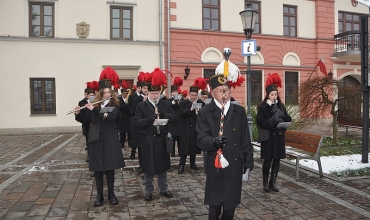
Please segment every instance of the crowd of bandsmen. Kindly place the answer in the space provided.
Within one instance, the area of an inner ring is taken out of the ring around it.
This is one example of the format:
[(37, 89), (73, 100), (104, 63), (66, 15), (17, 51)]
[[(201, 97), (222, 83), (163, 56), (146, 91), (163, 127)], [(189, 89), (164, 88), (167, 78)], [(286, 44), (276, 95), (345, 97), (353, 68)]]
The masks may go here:
[[(173, 150), (170, 157), (176, 157), (176, 145), (178, 148), (177, 152), (180, 159), (178, 173), (183, 174), (187, 156), (190, 155), (190, 168), (194, 170), (198, 170), (195, 160), (196, 154), (200, 154), (201, 152), (196, 143), (197, 142), (195, 129), (197, 114), (200, 108), (194, 108), (194, 103), (200, 103), (202, 107), (209, 103), (212, 98), (209, 91), (209, 87), (205, 78), (199, 78), (195, 79), (193, 85), (187, 90), (181, 90), (183, 80), (179, 77), (175, 77), (170, 88), (171, 92), (171, 97), (167, 98), (165, 85), (161, 87), (159, 99), (170, 103), (172, 109), (178, 117), (177, 121), (168, 123), (168, 128), (173, 140)], [(126, 142), (131, 151), (129, 159), (134, 159), (138, 158), (140, 166), (137, 170), (139, 174), (143, 173), (141, 156), (141, 140), (143, 131), (133, 126), (135, 113), (137, 104), (147, 100), (148, 94), (148, 85), (150, 85), (152, 78), (152, 74), (148, 72), (140, 72), (138, 76), (136, 85), (130, 85), (124, 80), (121, 81), (121, 86), (117, 84), (113, 86), (113, 92), (118, 98), (120, 102), (120, 113), (117, 122), (117, 126), (122, 149)], [(99, 81), (86, 82), (86, 88), (84, 91), (84, 98), (77, 104), (81, 107), (94, 101), (95, 94), (99, 91)], [(86, 145), (85, 150), (89, 151), (88, 134), (90, 124), (87, 124), (82, 122), (82, 130), (86, 140)], [(87, 155), (86, 162), (89, 162), (89, 152)], [(79, 121), (77, 116), (75, 120)]]
[[(231, 50), (227, 48), (224, 51), (225, 59), (217, 68), (214, 76), (209, 79), (196, 78), (188, 90), (181, 90), (182, 78), (175, 77), (170, 88), (166, 88), (167, 83), (166, 72), (156, 67), (151, 73), (139, 72), (136, 85), (130, 85), (123, 79), (120, 84), (118, 74), (109, 66), (101, 72), (99, 80), (86, 83), (85, 96), (75, 108), (75, 119), (82, 124), (83, 133), (86, 138), (86, 147), (88, 154), (89, 170), (94, 173), (97, 195), (93, 206), (100, 206), (104, 203), (103, 188), (103, 175), (106, 175), (108, 191), (108, 200), (111, 205), (119, 204), (114, 192), (114, 171), (125, 166), (122, 150), (126, 141), (131, 149), (130, 159), (138, 158), (139, 162), (138, 174), (144, 173), (145, 201), (152, 201), (154, 188), (153, 182), (154, 174), (158, 176), (158, 188), (161, 195), (170, 198), (174, 195), (168, 190), (167, 177), (167, 172), (171, 167), (170, 157), (176, 157), (176, 148), (180, 158), (178, 174), (183, 174), (185, 167), (187, 156), (190, 155), (190, 169), (198, 170), (195, 160), (197, 154), (204, 152), (206, 178), (205, 197), (205, 204), (209, 204), (209, 219), (217, 219), (223, 209), (222, 219), (233, 219), (235, 209), (241, 199), (242, 174), (253, 169), (253, 149), (249, 135), (245, 110), (242, 106), (232, 103), (231, 88), (241, 85), (244, 80), (238, 68), (228, 60)], [(171, 97), (165, 97), (165, 89), (170, 89)]]

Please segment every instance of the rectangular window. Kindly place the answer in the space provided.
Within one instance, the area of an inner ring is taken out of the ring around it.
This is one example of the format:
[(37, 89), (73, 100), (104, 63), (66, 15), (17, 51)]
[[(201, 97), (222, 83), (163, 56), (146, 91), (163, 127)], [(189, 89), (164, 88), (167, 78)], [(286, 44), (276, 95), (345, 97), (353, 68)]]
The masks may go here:
[(283, 14), (284, 36), (298, 37), (297, 36), (297, 8), (296, 6), (292, 6), (284, 5), (283, 8)]
[(215, 69), (203, 69), (203, 78), (205, 78), (210, 79), (214, 74), (215, 76)]
[(53, 3), (31, 2), (29, 4), (29, 36), (32, 37), (48, 37), (53, 38), (54, 36), (54, 5)]
[(53, 78), (30, 78), (31, 106), (31, 114), (56, 114), (55, 85), (55, 79)]
[[(257, 12), (256, 21), (255, 20), (255, 25), (254, 29), (253, 34), (260, 34), (261, 32), (261, 15), (260, 2), (258, 1), (250, 1), (249, 3), (251, 3), (251, 8)], [(245, 0), (245, 6), (246, 4), (247, 3), (249, 2), (247, 1), (249, 0)]]
[(257, 105), (261, 103), (263, 98), (262, 95), (262, 71), (258, 70), (254, 70), (250, 72), (251, 76), (250, 74), (251, 95), (251, 104), (253, 105)]
[(118, 40), (133, 40), (133, 31), (132, 27), (133, 23), (133, 17), (132, 8), (128, 7), (121, 7), (113, 6), (115, 7), (111, 7), (110, 31), (111, 39)]
[(219, 0), (202, 0), (203, 2), (202, 9), (203, 7), (203, 30), (220, 30), (220, 5)]
[(340, 11), (339, 13), (338, 11), (338, 33), (341, 33), (351, 31), (359, 31), (360, 29), (360, 14), (357, 14), (345, 12)]
[(298, 105), (298, 83), (299, 85), (298, 78), (298, 72), (285, 72), (285, 104), (288, 105)]

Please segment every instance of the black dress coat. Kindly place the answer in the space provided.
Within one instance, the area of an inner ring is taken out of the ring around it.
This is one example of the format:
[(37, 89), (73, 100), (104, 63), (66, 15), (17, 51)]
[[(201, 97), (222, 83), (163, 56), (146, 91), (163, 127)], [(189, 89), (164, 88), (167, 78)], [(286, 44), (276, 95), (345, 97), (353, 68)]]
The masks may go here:
[[(193, 104), (190, 100), (184, 100), (180, 102), (180, 108), (179, 112), (181, 127), (181, 132), (182, 130), (180, 137), (181, 142), (179, 148), (179, 154), (182, 155), (193, 155), (200, 154), (201, 152), (197, 145), (197, 138), (196, 127), (197, 115), (195, 111), (196, 110), (191, 111), (191, 108)], [(197, 103), (202, 103), (202, 107), (205, 106), (204, 102), (197, 100)]]
[(131, 133), (131, 115), (129, 111), (130, 110), (128, 102), (127, 104), (122, 97), (119, 97), (120, 103), (120, 114), (118, 120), (118, 128), (120, 133)]
[[(180, 119), (175, 122), (169, 122), (168, 125), (169, 132), (170, 132), (172, 137), (179, 137), (181, 133), (181, 119)], [(180, 108), (179, 101), (175, 100), (172, 98), (167, 100), (171, 105), (172, 108), (175, 114), (179, 117), (179, 112)], [(174, 101), (174, 105), (173, 103)]]
[(220, 120), (221, 110), (215, 103), (213, 99), (211, 103), (200, 109), (197, 119), (196, 128), (197, 133), (198, 147), (202, 150), (207, 152), (207, 166), (205, 197), (204, 203), (209, 205), (224, 206), (225, 210), (233, 209), (240, 203), (241, 199), (242, 181), (243, 167), (253, 168), (254, 164), (253, 157), (253, 149), (250, 138), (247, 118), (245, 110), (242, 106), (231, 104), (226, 116), (224, 126), (224, 132), (223, 136), (227, 137), (226, 145), (222, 148), (223, 154), (229, 163), (229, 167), (217, 169), (214, 165), (217, 150), (214, 146), (213, 142), (213, 138), (218, 136), (220, 125)]
[[(272, 104), (271, 106), (265, 102), (258, 106), (256, 120), (257, 124), (260, 128), (269, 129), (269, 139), (266, 141), (261, 143), (261, 159), (281, 159), (286, 158), (285, 141), (285, 135), (279, 135), (279, 132), (277, 128), (270, 125), (269, 120), (273, 115), (272, 108)], [(282, 105), (282, 110), (284, 114), (283, 121), (286, 122), (291, 122), (291, 117), (287, 113), (283, 104)]]
[[(147, 100), (138, 104), (135, 112), (134, 121), (134, 125), (141, 131), (138, 136), (141, 140), (141, 155), (142, 167), (144, 173), (153, 175), (156, 174), (160, 174), (167, 170), (171, 168), (170, 159), (170, 154), (167, 153), (166, 143), (166, 139), (168, 132), (168, 125), (164, 126), (160, 126), (160, 135), (157, 134), (157, 127), (153, 126), (153, 123), (148, 120), (155, 112), (155, 108), (152, 103)], [(164, 114), (164, 118), (169, 119), (169, 122), (176, 122), (178, 119), (177, 115), (173, 112), (172, 108), (169, 102), (164, 100), (160, 100), (157, 105), (159, 113)]]
[[(87, 141), (89, 129), (89, 121), (85, 121), (87, 120), (82, 116), (84, 116), (88, 113), (86, 113), (87, 108), (80, 110), (80, 114), (75, 116), (75, 120), (81, 123), (82, 125), (82, 130), (83, 134), (86, 138)], [(86, 98), (85, 98), (80, 101), (79, 100), (78, 106), (82, 107), (89, 103), (88, 102)]]
[(113, 112), (109, 112), (107, 117), (103, 121), (103, 113), (100, 113), (100, 108), (94, 108), (91, 112), (89, 109), (90, 118), (92, 124), (100, 123), (100, 127), (99, 140), (95, 142), (89, 143), (89, 152), (90, 156), (89, 165), (89, 170), (94, 171), (102, 171), (118, 169), (124, 167), (125, 165), (120, 142), (118, 134), (117, 124), (117, 120), (119, 116), (120, 109), (119, 105), (113, 109)]
[(131, 123), (133, 126), (131, 126), (131, 134), (132, 140), (131, 147), (133, 148), (137, 148), (141, 147), (140, 141), (141, 142), (140, 138), (138, 134), (141, 131), (135, 127), (137, 126), (134, 126), (134, 116), (135, 114), (137, 105), (143, 101), (143, 97), (135, 92), (134, 94), (130, 95), (128, 103), (129, 105), (129, 110), (131, 114)]

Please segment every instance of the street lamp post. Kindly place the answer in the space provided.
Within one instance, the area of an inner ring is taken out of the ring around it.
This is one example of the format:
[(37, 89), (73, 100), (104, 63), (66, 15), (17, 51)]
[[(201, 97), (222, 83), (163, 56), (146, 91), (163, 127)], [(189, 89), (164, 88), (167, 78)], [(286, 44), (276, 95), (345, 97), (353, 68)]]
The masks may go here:
[[(251, 4), (248, 2), (245, 9), (239, 13), (241, 17), (244, 33), (248, 41), (250, 39), (254, 30), (255, 21), (256, 21), (257, 12), (255, 11), (251, 8)], [(252, 137), (252, 125), (253, 123), (251, 113), (251, 92), (250, 73), (251, 59), (250, 55), (248, 56), (247, 57), (247, 63), (248, 61), (246, 73), (247, 83), (246, 91), (247, 95), (247, 114), (248, 126), (251, 140), (253, 140)]]

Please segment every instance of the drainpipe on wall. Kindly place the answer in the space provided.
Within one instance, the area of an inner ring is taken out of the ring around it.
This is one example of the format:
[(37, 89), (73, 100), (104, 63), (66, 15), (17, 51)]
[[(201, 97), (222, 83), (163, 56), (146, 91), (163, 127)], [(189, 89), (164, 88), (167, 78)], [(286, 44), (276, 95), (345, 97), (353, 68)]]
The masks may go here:
[(162, 29), (163, 21), (162, 23), (163, 17), (162, 19), (163, 13), (163, 11), (162, 0), (159, 0), (159, 51), (160, 65), (160, 69), (163, 69), (163, 52), (162, 54), (163, 49), (163, 45), (162, 38), (163, 38), (162, 31), (163, 27)]
[[(167, 70), (170, 71), (170, 65), (171, 67), (170, 60), (170, 0), (167, 0), (167, 33)], [(170, 75), (169, 73), (167, 78), (168, 80), (168, 96), (166, 97), (170, 98), (171, 96), (171, 82)]]

